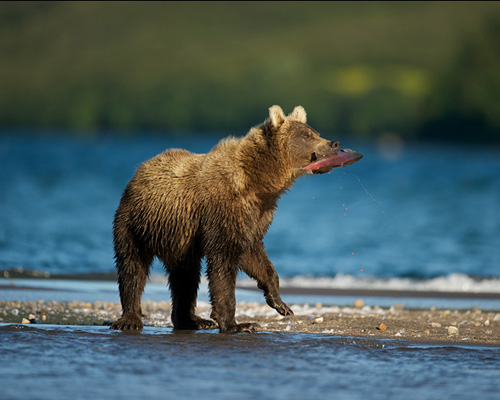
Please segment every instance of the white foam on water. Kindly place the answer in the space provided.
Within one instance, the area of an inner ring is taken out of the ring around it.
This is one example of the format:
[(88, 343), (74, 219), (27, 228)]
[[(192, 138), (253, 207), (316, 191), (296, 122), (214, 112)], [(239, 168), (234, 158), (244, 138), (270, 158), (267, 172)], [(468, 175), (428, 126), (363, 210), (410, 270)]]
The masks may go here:
[[(445, 292), (472, 293), (500, 293), (500, 278), (495, 278), (475, 279), (465, 274), (453, 273), (447, 276), (441, 276), (426, 280), (420, 280), (408, 278), (392, 278), (362, 277), (344, 274), (338, 274), (334, 277), (317, 277), (297, 276), (289, 278), (280, 278), (280, 287), (285, 288), (344, 289), (394, 290), (405, 291), (419, 291), (426, 292), (430, 291)], [(240, 287), (251, 287), (255, 286), (255, 282), (249, 279), (242, 279), (237, 282)]]

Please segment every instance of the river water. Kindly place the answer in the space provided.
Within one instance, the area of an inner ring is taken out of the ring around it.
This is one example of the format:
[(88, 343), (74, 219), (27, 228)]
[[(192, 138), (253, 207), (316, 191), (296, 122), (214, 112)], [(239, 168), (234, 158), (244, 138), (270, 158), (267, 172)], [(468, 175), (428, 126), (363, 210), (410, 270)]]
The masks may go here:
[[(400, 341), (381, 341), (290, 333), (269, 333), (225, 335), (209, 332), (174, 333), (168, 328), (148, 327), (139, 335), (110, 331), (108, 327), (0, 324), (0, 399), (76, 399), (99, 398), (190, 399), (194, 398), (241, 399), (376, 399), (399, 398), (497, 399), (500, 379), (500, 350), (496, 348), (416, 345)], [(496, 149), (420, 144), (394, 148), (380, 143), (350, 143), (348, 139), (334, 138), (365, 155), (360, 162), (324, 175), (301, 178), (280, 201), (276, 218), (264, 242), (284, 285), (297, 286), (351, 288), (360, 287), (486, 293), (500, 293), (500, 152)], [(111, 236), (113, 215), (123, 190), (139, 164), (169, 147), (183, 147), (195, 152), (208, 152), (218, 139), (200, 136), (181, 138), (141, 136), (82, 139), (59, 136), (44, 137), (7, 135), (0, 138), (0, 269), (1, 283), (8, 284), (14, 276), (24, 286), (51, 286), (52, 292), (44, 291), (43, 298), (58, 300), (119, 300), (113, 283), (92, 281), (93, 277), (112, 276), (114, 271)], [(0, 290), (0, 300), (35, 300), (41, 292), (29, 289), (22, 291)], [(168, 299), (168, 289), (153, 283), (145, 295), (154, 300)], [(162, 273), (161, 266), (155, 264), (153, 276)], [(82, 280), (65, 281), (68, 276)]]
[[(409, 283), (430, 284), (432, 288), (483, 291), (500, 290), (500, 150), (431, 144), (409, 145), (395, 149), (375, 143), (356, 143), (340, 137), (343, 147), (357, 149), (365, 158), (353, 165), (332, 170), (330, 174), (301, 177), (291, 190), (281, 198), (275, 219), (265, 239), (266, 248), (281, 278), (325, 278), (342, 285), (391, 281), (395, 287)], [(125, 138), (111, 137), (88, 139), (68, 138), (61, 136), (40, 137), (7, 135), (0, 137), (0, 222), (0, 271), (18, 270), (67, 275), (112, 272), (114, 268), (111, 237), (113, 215), (123, 190), (140, 163), (170, 147), (186, 148), (194, 152), (208, 152), (220, 139), (212, 136), (190, 136), (183, 138), (140, 136)]]
[(96, 398), (191, 399), (195, 398), (212, 399), (384, 399), (497, 399), (500, 376), (500, 348), (495, 348), (410, 345), (401, 341), (382, 341), (289, 333), (235, 334), (231, 335), (203, 332), (189, 332), (173, 333), (167, 328), (146, 327), (142, 334), (125, 334), (102, 327), (26, 326), (0, 326), (0, 379), (2, 399), (81, 399)]

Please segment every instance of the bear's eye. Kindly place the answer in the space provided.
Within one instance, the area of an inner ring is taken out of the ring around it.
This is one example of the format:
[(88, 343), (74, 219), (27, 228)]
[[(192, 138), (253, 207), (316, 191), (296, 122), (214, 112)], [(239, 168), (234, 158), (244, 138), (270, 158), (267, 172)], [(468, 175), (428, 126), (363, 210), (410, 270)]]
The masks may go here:
[(311, 132), (305, 132), (304, 134), (304, 138), (309, 139), (311, 139), (313, 136)]

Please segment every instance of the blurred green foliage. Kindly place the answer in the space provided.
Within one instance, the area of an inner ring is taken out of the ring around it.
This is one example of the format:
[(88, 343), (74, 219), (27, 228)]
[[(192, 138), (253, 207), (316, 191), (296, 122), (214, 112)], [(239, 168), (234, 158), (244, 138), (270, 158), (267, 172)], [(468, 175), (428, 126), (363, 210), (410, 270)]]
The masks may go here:
[(339, 133), (370, 137), (393, 132), (405, 138), (427, 138), (500, 142), (500, 2), (243, 2), (0, 2), (0, 126), (4, 129), (62, 129), (89, 133), (104, 130), (131, 132), (149, 130), (181, 133), (192, 131), (231, 131), (239, 134), (266, 118), (269, 105), (280, 104), (287, 112), (299, 103), (307, 109), (311, 125), (326, 133)]

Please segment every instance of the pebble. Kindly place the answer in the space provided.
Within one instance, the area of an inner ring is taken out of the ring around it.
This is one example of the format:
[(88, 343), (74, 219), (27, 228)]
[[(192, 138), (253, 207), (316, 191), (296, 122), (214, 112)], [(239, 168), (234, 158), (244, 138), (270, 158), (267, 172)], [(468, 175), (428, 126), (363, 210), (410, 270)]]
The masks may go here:
[(457, 327), (453, 326), (449, 326), (448, 329), (448, 336), (457, 336), (459, 335), (459, 331)]
[(436, 322), (432, 322), (431, 325), (431, 327), (436, 328), (440, 328), (442, 325), (441, 324)]
[(484, 323), (484, 324), (486, 327), (490, 326), (490, 321), (488, 320), (487, 319)]
[(324, 318), (322, 317), (318, 317), (314, 319), (313, 322), (315, 324), (320, 324), (324, 322)]
[(387, 326), (383, 323), (382, 322), (378, 325), (377, 329), (381, 331), (385, 331), (387, 328)]
[(30, 320), (23, 317), (22, 320), (22, 324), (30, 324)]
[(390, 312), (393, 313), (397, 313), (401, 312), (404, 308), (403, 304), (401, 303), (396, 303), (398, 304), (391, 305), (389, 309)]
[(360, 309), (364, 306), (364, 301), (361, 299), (357, 299), (354, 303), (354, 307)]

